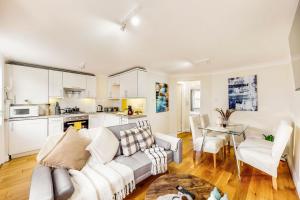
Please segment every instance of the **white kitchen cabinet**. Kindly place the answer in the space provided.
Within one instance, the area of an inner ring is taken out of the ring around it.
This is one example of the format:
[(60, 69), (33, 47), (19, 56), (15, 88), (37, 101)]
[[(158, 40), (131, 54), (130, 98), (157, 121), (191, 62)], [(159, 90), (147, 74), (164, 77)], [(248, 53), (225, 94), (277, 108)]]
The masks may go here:
[(143, 121), (147, 120), (147, 117), (142, 117), (138, 118), (134, 118), (132, 119), (128, 118), (128, 123), (137, 123), (139, 121)]
[(120, 75), (120, 97), (123, 98), (127, 98), (138, 97), (138, 74), (137, 70), (132, 70), (134, 71), (131, 71), (124, 73)]
[(48, 121), (48, 136), (56, 135), (61, 134), (65, 133), (64, 132), (64, 124), (63, 117), (57, 117), (53, 118), (49, 118)]
[(105, 122), (104, 124), (105, 117), (103, 113), (98, 113), (100, 114), (95, 114), (89, 115), (89, 128), (96, 128), (102, 126), (104, 126)]
[(47, 137), (47, 119), (35, 119), (31, 120), (9, 121), (9, 155), (12, 155), (19, 154), (36, 150), (40, 149), (45, 142)]
[(81, 74), (77, 74), (73, 73), (63, 72), (63, 87), (66, 88), (70, 88), (74, 89), (85, 90), (86, 88), (86, 76)]
[(96, 76), (86, 76), (86, 97), (89, 98), (96, 98)]
[(104, 116), (104, 127), (108, 127), (113, 126), (121, 125), (120, 116), (116, 115), (117, 114), (112, 114), (106, 113)]
[(112, 99), (116, 99), (120, 98), (120, 77), (118, 74), (117, 76), (109, 77), (108, 80), (108, 98)]
[(149, 92), (147, 85), (148, 86), (147, 72), (139, 70), (136, 72), (138, 73), (137, 77), (138, 75), (137, 88), (137, 97), (141, 98), (144, 97), (144, 98), (147, 97), (147, 93)]
[(12, 88), (10, 92), (14, 99), (14, 104), (48, 104), (48, 70), (36, 68), (20, 66), (18, 65), (8, 65), (8, 73), (10, 86)]
[(63, 98), (64, 94), (63, 87), (63, 72), (59, 71), (58, 71), (49, 70), (49, 97), (62, 98)]

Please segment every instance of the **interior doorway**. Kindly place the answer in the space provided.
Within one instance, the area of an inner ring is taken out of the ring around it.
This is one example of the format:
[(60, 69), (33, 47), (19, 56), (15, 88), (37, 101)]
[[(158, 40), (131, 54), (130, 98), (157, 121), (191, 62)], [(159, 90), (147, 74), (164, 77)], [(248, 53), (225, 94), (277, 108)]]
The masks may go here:
[(180, 133), (186, 132), (190, 132), (189, 117), (190, 115), (195, 114), (200, 114), (201, 104), (201, 82), (199, 81), (178, 81), (177, 84), (177, 132)]

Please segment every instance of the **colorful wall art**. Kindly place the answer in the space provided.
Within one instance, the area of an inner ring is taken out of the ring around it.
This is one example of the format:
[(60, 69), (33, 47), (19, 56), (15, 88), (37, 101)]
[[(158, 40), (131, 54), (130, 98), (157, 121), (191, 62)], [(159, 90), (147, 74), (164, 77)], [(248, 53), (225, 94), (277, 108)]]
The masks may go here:
[(256, 111), (258, 110), (257, 91), (257, 75), (253, 75), (251, 76), (242, 77), (230, 78), (228, 80), (228, 89), (229, 105), (229, 109), (233, 109), (239, 111)]
[(165, 112), (169, 111), (169, 91), (168, 84), (164, 83), (158, 83), (157, 81), (156, 86), (156, 111), (157, 113), (161, 112)]

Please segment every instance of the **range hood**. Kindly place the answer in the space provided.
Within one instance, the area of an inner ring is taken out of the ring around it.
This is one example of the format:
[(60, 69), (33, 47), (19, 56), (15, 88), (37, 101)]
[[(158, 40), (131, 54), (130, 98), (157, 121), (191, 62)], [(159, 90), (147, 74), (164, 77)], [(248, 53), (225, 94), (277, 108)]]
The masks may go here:
[(85, 91), (85, 89), (79, 88), (64, 88), (65, 92), (68, 93), (80, 93), (84, 91)]

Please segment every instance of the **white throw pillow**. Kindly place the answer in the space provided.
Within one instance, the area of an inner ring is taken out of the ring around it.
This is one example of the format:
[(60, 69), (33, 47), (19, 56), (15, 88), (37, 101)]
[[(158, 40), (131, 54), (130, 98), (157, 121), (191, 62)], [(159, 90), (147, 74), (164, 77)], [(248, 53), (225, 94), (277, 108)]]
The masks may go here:
[(39, 152), (36, 159), (39, 164), (40, 162), (40, 161), (44, 159), (54, 148), (62, 139), (65, 135), (65, 133), (61, 134), (60, 134), (49, 136), (46, 141), (46, 142), (42, 147)]
[(86, 149), (91, 153), (92, 157), (96, 159), (99, 162), (103, 164), (110, 162), (113, 159), (117, 152), (119, 147), (119, 142), (115, 135), (108, 129), (104, 127), (100, 127), (96, 129), (99, 131), (96, 136), (93, 140), (87, 147)]

